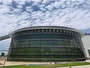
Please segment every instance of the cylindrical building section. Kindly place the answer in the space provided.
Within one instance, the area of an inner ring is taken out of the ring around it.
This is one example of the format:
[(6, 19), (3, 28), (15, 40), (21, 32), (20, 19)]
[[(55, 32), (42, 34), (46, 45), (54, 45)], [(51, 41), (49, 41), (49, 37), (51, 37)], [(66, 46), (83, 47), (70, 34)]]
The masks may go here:
[(84, 48), (82, 42), (81, 37), (82, 39), (82, 34), (78, 31), (74, 29), (66, 27), (52, 26), (33, 26), (35, 27), (30, 27), (19, 29), (15, 31), (10, 34), (12, 39), (11, 44), (9, 51), (9, 53), (8, 60), (13, 61), (29, 61), (34, 62), (35, 60), (35, 62), (39, 61), (40, 62), (45, 62), (43, 61), (47, 62), (51, 61), (55, 62), (58, 61), (56, 62), (60, 61), (58, 62), (65, 61), (81, 61), (85, 60)]

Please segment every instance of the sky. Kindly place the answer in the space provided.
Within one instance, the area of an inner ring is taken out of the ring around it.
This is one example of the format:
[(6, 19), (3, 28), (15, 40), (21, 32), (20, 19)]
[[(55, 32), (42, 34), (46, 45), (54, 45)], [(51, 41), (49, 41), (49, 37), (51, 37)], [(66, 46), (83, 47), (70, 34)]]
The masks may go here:
[[(90, 30), (90, 0), (0, 0), (0, 36), (6, 35), (13, 31), (14, 30), (25, 27), (36, 26), (62, 26), (74, 28), (83, 32), (88, 32), (89, 34)], [(0, 41), (0, 49), (8, 49), (10, 44), (10, 40), (12, 39), (6, 39), (8, 40)]]

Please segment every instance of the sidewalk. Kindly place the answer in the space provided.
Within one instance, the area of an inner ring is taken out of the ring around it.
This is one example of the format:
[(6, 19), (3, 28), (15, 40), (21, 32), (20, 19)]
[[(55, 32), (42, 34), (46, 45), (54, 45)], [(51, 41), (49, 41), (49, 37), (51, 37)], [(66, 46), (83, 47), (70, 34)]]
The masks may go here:
[[(47, 63), (49, 62), (20, 62), (10, 61), (6, 61), (5, 66), (10, 66), (21, 65), (34, 64)], [(0, 64), (1, 62), (3, 65), (4, 61), (5, 60), (0, 60)], [(1, 64), (0, 66), (2, 66)]]

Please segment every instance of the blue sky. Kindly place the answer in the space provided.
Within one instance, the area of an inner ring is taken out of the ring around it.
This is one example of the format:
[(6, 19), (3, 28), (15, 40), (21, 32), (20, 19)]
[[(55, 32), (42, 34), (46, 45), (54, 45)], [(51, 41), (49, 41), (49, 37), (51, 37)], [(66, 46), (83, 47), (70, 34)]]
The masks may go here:
[[(88, 32), (89, 34), (90, 30), (90, 0), (0, 0), (0, 30), (1, 28), (0, 32), (0, 36), (2, 36), (8, 34), (10, 32), (19, 28), (27, 27), (32, 26), (62, 26), (74, 28), (80, 30), (84, 32)], [(8, 48), (10, 44), (10, 39), (6, 39), (8, 40), (0, 41), (0, 49), (8, 49)]]

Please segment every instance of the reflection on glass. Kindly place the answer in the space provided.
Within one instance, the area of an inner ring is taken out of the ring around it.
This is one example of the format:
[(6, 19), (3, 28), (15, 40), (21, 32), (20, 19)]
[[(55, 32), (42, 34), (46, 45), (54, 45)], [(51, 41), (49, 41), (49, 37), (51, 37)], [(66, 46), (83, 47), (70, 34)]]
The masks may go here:
[(55, 32), (56, 33), (52, 32), (54, 30), (51, 30), (51, 32), (48, 31), (43, 33), (36, 32), (31, 33), (28, 31), (21, 32), (15, 33), (13, 38), (12, 39), (11, 48), (10, 46), (10, 51), (9, 55), (8, 60), (21, 61), (78, 61), (85, 60), (84, 52), (82, 51), (84, 51), (82, 45), (81, 37), (77, 34), (75, 34), (77, 35), (73, 34), (66, 33), (60, 32), (61, 33)]

